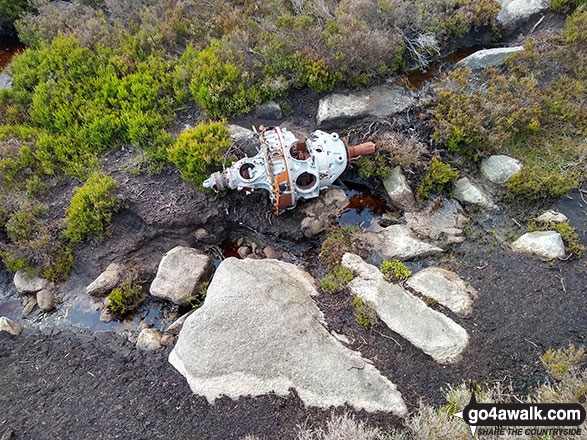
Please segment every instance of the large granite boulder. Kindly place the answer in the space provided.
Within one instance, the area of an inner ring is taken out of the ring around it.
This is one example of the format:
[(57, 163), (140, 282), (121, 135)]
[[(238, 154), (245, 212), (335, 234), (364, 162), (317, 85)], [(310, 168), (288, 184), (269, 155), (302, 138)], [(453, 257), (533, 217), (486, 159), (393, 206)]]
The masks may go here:
[(210, 402), (223, 395), (233, 398), (271, 393), (286, 396), (293, 387), (302, 401), (308, 405), (326, 408), (348, 404), (358, 409), (393, 412), (398, 415), (406, 414), (406, 406), (394, 384), (358, 353), (347, 348), (327, 331), (323, 314), (311, 298), (317, 294), (313, 278), (296, 266), (276, 260), (241, 260), (229, 257), (220, 264), (208, 289), (204, 304), (186, 319), (169, 360), (187, 379), (194, 393), (205, 396)]

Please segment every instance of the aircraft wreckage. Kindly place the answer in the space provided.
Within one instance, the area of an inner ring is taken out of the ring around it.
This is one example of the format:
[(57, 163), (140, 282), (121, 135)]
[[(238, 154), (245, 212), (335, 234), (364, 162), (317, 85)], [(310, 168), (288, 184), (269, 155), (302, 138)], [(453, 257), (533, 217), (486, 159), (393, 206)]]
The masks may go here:
[(375, 143), (369, 142), (349, 147), (346, 139), (341, 139), (337, 133), (328, 133), (318, 130), (313, 132), (307, 140), (299, 140), (285, 128), (261, 126), (259, 137), (260, 145), (259, 152), (253, 157), (247, 157), (237, 161), (223, 171), (214, 173), (203, 183), (204, 187), (219, 191), (230, 189), (243, 190), (250, 193), (257, 189), (263, 189), (268, 191), (277, 216), (285, 210), (294, 208), (299, 199), (311, 199), (319, 196), (320, 190), (328, 187), (339, 177), (351, 162), (364, 155), (372, 154), (375, 150)]

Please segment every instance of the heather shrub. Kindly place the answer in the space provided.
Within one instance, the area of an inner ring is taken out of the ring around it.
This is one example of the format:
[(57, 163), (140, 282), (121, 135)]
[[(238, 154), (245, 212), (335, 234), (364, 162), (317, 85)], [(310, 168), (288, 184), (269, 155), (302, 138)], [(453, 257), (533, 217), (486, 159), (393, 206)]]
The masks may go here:
[(216, 171), (223, 166), (223, 162), (224, 156), (232, 144), (229, 131), (226, 127), (225, 121), (217, 122), (211, 121), (209, 122), (201, 122), (195, 127), (183, 131), (177, 138), (174, 143), (168, 150), (168, 156), (170, 161), (175, 164), (182, 173), (183, 178), (189, 181), (194, 185), (201, 188), (203, 181), (207, 179), (212, 172)]
[(417, 192), (420, 197), (425, 198), (429, 197), (432, 194), (449, 190), (450, 186), (458, 177), (459, 173), (451, 168), (450, 164), (446, 164), (440, 161), (436, 158), (432, 158), (428, 166), (428, 170), (419, 186)]
[(110, 312), (116, 316), (120, 317), (129, 311), (137, 307), (146, 297), (146, 296), (142, 294), (142, 286), (135, 284), (130, 280), (125, 280), (120, 287), (113, 290), (107, 297), (109, 301), (107, 307)]
[(113, 214), (117, 212), (122, 203), (115, 197), (114, 192), (117, 186), (116, 181), (110, 177), (100, 172), (97, 172), (92, 174), (84, 184), (76, 189), (69, 205), (66, 211), (66, 224), (64, 235), (73, 243), (79, 243), (86, 239), (93, 237), (102, 238), (105, 234), (105, 227), (110, 221)]

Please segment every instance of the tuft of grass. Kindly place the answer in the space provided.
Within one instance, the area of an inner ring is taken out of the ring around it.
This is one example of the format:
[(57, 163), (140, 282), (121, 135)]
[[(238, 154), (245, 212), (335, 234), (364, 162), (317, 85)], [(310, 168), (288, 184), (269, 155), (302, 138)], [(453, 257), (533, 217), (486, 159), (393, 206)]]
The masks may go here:
[(343, 289), (346, 284), (354, 279), (354, 276), (350, 270), (342, 266), (338, 266), (330, 273), (324, 277), (320, 281), (320, 285), (322, 289), (326, 292), (335, 293)]
[(355, 319), (357, 323), (365, 327), (371, 326), (375, 324), (378, 316), (375, 310), (367, 304), (359, 297), (355, 296), (352, 304), (354, 308)]
[(387, 260), (382, 262), (379, 269), (384, 275), (384, 279), (388, 281), (402, 281), (406, 279), (411, 273), (404, 263), (398, 260), (388, 261)]
[(360, 229), (356, 227), (344, 226), (329, 229), (326, 233), (326, 237), (321, 247), (320, 257), (327, 267), (333, 270), (340, 265), (343, 255), (347, 252), (352, 252), (354, 247), (353, 235)]
[(146, 297), (146, 296), (142, 294), (142, 287), (139, 285), (133, 284), (131, 280), (126, 280), (121, 285), (121, 287), (114, 290), (108, 295), (109, 303), (107, 307), (109, 311), (113, 313), (116, 316), (122, 316), (127, 312), (137, 307)]
[(459, 176), (459, 171), (453, 170), (451, 166), (442, 162), (436, 158), (432, 158), (428, 166), (427, 172), (419, 186), (417, 192), (421, 198), (427, 198), (432, 194), (448, 190), (450, 186)]

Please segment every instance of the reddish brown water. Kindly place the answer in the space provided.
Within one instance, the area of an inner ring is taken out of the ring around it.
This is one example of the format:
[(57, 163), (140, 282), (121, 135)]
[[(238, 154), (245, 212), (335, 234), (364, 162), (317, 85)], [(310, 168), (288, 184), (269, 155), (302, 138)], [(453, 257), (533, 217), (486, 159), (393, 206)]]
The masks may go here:
[(384, 213), (390, 211), (385, 200), (374, 195), (367, 186), (350, 182), (345, 182), (345, 187), (341, 187), (349, 198), (350, 202), (337, 219), (338, 224), (342, 226), (360, 226), (366, 229), (376, 224), (379, 217)]
[(443, 65), (455, 63), (477, 51), (484, 48), (480, 46), (474, 46), (472, 47), (463, 48), (451, 53), (435, 63), (431, 63), (426, 69), (422, 70), (418, 69), (408, 72), (405, 77), (398, 80), (403, 83), (409, 88), (413, 90), (419, 90), (427, 81), (431, 81), (439, 71)]
[(25, 47), (18, 39), (12, 38), (0, 38), (0, 71), (2, 71), (10, 62), (15, 55), (23, 51)]

